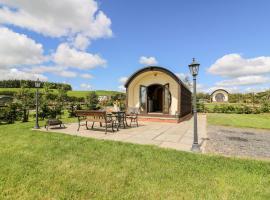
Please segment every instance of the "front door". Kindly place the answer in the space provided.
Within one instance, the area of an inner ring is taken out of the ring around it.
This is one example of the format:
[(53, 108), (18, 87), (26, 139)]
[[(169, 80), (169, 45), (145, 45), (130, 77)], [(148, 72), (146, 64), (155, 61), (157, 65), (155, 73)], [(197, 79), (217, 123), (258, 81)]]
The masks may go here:
[(139, 97), (140, 101), (140, 113), (147, 113), (147, 87), (143, 85), (140, 85)]
[(162, 85), (158, 84), (154, 84), (149, 86), (148, 87), (143, 85), (140, 86), (140, 92), (139, 96), (140, 100), (140, 112), (145, 114), (148, 113), (158, 113), (169, 114), (169, 112), (171, 104), (171, 94), (169, 90), (169, 84)]
[(163, 113), (165, 114), (169, 114), (169, 111), (171, 103), (171, 95), (169, 89), (169, 84), (165, 84), (163, 87)]

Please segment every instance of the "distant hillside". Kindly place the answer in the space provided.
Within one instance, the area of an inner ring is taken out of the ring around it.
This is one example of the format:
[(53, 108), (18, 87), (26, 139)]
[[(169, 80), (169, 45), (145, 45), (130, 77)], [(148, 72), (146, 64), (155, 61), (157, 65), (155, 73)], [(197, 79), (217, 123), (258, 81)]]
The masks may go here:
[[(110, 96), (121, 93), (122, 92), (115, 91), (99, 90), (94, 91), (96, 92), (98, 96)], [(80, 97), (84, 97), (91, 91), (69, 91), (67, 92), (68, 96)], [(9, 95), (9, 94), (11, 95), (17, 92), (20, 88), (0, 88), (0, 95), (4, 95), (2, 94)], [(50, 90), (54, 93), (56, 93), (56, 89), (52, 89)], [(31, 89), (34, 93), (36, 89), (35, 88), (31, 88)], [(40, 92), (42, 93), (43, 92), (43, 88), (40, 88)]]

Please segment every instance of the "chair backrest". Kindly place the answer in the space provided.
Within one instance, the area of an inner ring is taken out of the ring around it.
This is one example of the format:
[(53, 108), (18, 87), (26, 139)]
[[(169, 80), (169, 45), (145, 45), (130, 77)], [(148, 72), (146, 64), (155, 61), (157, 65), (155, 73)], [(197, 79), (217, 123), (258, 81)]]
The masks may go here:
[(87, 110), (77, 110), (76, 112), (76, 116), (80, 117), (95, 116), (99, 117), (106, 116), (106, 112), (104, 111)]
[(128, 107), (127, 110), (127, 114), (139, 114), (140, 111), (139, 108), (135, 107)]
[(115, 111), (115, 110), (113, 106), (107, 106), (102, 110), (108, 113), (116, 112)]
[(77, 110), (76, 112), (76, 116), (79, 117), (86, 117), (87, 120), (91, 121), (106, 122), (107, 120), (107, 116), (105, 111), (88, 110)]

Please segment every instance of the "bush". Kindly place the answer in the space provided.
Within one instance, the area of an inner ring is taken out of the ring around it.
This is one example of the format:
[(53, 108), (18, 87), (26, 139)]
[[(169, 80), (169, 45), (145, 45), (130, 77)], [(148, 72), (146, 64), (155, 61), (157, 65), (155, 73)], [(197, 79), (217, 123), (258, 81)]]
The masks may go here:
[(39, 116), (40, 117), (44, 120), (44, 119), (49, 117), (50, 115), (51, 110), (50, 109), (47, 103), (45, 103), (41, 105)]
[[(54, 119), (58, 117), (61, 118), (61, 115), (63, 115), (63, 109), (62, 105), (58, 104), (57, 105), (49, 106), (49, 105), (45, 103), (46, 104), (42, 104), (40, 109), (39, 116), (40, 117), (41, 117), (43, 121), (45, 118), (48, 119)], [(34, 116), (35, 118), (35, 115)]]
[[(261, 107), (255, 107), (250, 105), (244, 104), (240, 105), (222, 104), (218, 104), (220, 105), (215, 105), (213, 109), (211, 110), (205, 109), (204, 112), (207, 112), (211, 111), (215, 113), (228, 113), (245, 114), (258, 114), (262, 112), (266, 112), (269, 110), (269, 106), (268, 108), (266, 104), (265, 106), (260, 108)], [(203, 113), (202, 108), (198, 107), (199, 108), (198, 111)]]
[(87, 102), (86, 102), (88, 109), (92, 110), (96, 110), (99, 109), (98, 104), (99, 103), (98, 96), (96, 93), (97, 92), (92, 91), (94, 92), (90, 92), (87, 97), (86, 100), (87, 98)]
[(269, 103), (265, 101), (265, 102), (262, 103), (261, 108), (261, 112), (265, 113), (270, 111), (269, 104)]
[(76, 117), (76, 112), (77, 110), (81, 110), (81, 108), (80, 104), (71, 103), (68, 108), (69, 117)]
[(243, 108), (243, 113), (245, 114), (249, 114), (253, 113), (252, 108), (246, 105), (244, 105)]
[(63, 114), (62, 109), (63, 109), (62, 105), (56, 104), (58, 105), (56, 105), (51, 108), (50, 107), (50, 111), (49, 118), (55, 119), (56, 118), (59, 116), (60, 119), (62, 114)]
[(9, 103), (7, 107), (2, 107), (0, 110), (0, 121), (2, 121), (10, 124), (15, 122), (15, 120), (17, 120), (21, 115), (21, 113), (19, 109), (20, 107), (20, 105), (16, 103), (11, 103), (10, 105)]
[(202, 102), (198, 102), (197, 105), (197, 111), (199, 112), (203, 112), (204, 113), (208, 111), (204, 103)]

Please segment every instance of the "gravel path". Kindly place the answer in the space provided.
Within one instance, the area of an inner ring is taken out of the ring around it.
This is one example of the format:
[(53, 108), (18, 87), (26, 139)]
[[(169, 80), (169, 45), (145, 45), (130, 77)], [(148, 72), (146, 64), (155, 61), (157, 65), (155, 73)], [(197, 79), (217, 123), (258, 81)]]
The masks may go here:
[(208, 126), (208, 139), (205, 148), (205, 153), (215, 153), (224, 155), (229, 156), (244, 157), (248, 157), (262, 159), (270, 159), (270, 130), (253, 129), (245, 128), (239, 128), (220, 126)]

